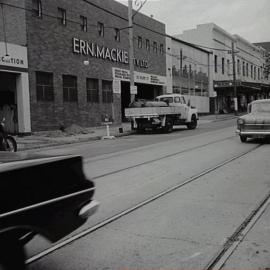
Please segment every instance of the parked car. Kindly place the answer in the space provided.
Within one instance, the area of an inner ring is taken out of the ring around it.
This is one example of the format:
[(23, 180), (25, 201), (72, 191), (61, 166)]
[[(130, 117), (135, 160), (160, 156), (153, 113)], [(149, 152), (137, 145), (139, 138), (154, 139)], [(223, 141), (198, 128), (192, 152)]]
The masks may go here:
[(92, 199), (94, 192), (94, 183), (86, 178), (83, 172), (82, 159), (80, 156), (67, 156), (45, 157), (35, 156), (22, 153), (0, 152), (0, 258), (0, 269), (17, 270), (25, 269), (25, 264), (24, 245), (33, 238), (36, 234), (40, 234), (52, 242), (59, 240), (73, 231), (83, 224), (87, 219), (91, 215), (97, 210), (98, 203)]
[(248, 138), (263, 138), (269, 136), (270, 136), (270, 99), (261, 99), (263, 100), (258, 100), (251, 102), (248, 106), (248, 114), (242, 116), (237, 119), (237, 129), (236, 131), (239, 135), (242, 142), (246, 142)]

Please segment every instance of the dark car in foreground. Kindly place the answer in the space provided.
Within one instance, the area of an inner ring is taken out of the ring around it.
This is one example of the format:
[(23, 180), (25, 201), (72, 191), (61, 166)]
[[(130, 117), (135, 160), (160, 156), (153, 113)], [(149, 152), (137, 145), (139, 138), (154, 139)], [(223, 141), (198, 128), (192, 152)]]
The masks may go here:
[(261, 99), (263, 100), (258, 100), (251, 102), (248, 106), (248, 114), (242, 116), (237, 119), (237, 128), (236, 132), (238, 133), (242, 142), (246, 142), (248, 138), (261, 138), (270, 137), (270, 99)]
[(45, 157), (30, 156), (26, 154), (20, 153), (0, 152), (0, 269), (7, 269), (18, 270), (25, 269), (25, 264), (24, 245), (33, 238), (34, 235), (39, 234), (43, 236), (52, 242), (57, 241), (72, 232), (80, 226), (97, 210), (98, 202), (92, 200), (95, 188), (94, 183), (86, 178), (83, 172), (82, 159), (80, 156), (67, 156)]

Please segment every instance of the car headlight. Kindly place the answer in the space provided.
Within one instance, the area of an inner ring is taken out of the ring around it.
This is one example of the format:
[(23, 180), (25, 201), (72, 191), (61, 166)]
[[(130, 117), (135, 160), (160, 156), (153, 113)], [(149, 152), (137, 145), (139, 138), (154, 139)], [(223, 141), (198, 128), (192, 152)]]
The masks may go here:
[(240, 117), (237, 121), (238, 125), (243, 125), (244, 124), (244, 120), (241, 118)]

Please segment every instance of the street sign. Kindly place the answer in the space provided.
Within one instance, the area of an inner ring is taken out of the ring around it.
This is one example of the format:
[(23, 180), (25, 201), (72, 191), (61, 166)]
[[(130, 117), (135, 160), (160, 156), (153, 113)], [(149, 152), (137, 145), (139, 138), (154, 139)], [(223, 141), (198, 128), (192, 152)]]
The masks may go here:
[(130, 94), (137, 94), (137, 86), (130, 86)]

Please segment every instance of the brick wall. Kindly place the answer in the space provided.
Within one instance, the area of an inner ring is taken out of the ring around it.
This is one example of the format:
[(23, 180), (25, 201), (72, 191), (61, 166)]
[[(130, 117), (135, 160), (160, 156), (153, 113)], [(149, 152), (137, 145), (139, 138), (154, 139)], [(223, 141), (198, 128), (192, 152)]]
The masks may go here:
[[(5, 24), (6, 36), (6, 42), (9, 43), (17, 44), (19, 45), (26, 46), (26, 35), (25, 10), (25, 4), (24, 0), (1, 0), (0, 3), (2, 3)], [(4, 42), (4, 32), (2, 12), (1, 7), (0, 9), (0, 41)]]
[[(83, 126), (94, 126), (100, 124), (103, 115), (108, 114), (112, 117), (116, 123), (121, 122), (121, 98), (119, 94), (114, 94), (114, 100), (113, 104), (102, 104), (101, 80), (112, 80), (112, 67), (116, 67), (129, 69), (128, 65), (118, 63), (114, 63), (107, 60), (88, 57), (72, 53), (72, 38), (74, 37), (96, 43), (111, 48), (116, 48), (123, 49), (128, 51), (128, 29), (121, 31), (121, 43), (114, 40), (114, 27), (121, 28), (128, 26), (127, 20), (115, 17), (87, 3), (87, 1), (79, 0), (74, 5), (74, 0), (60, 0), (56, 1), (48, 0), (43, 2), (43, 15), (42, 19), (34, 16), (31, 12), (27, 12), (27, 36), (29, 67), (30, 100), (31, 104), (31, 121), (33, 131), (37, 130), (56, 129), (62, 125), (67, 126), (73, 123)], [(36, 98), (36, 88), (35, 71), (53, 72), (54, 76), (54, 93), (55, 97), (54, 102), (38, 102)], [(134, 43), (135, 53), (135, 57), (148, 60), (149, 69), (134, 69), (139, 71), (159, 75), (166, 76), (165, 63), (165, 55), (158, 53), (154, 53), (152, 49), (150, 53), (146, 51), (145, 46), (141, 49), (137, 49), (137, 40), (135, 39)], [(63, 74), (77, 76), (78, 90), (78, 102), (63, 102), (62, 77)], [(100, 101), (97, 105), (86, 102), (86, 78), (99, 78), (99, 88)], [(127, 18), (127, 7), (117, 2), (104, 0), (100, 1), (88, 1), (120, 15), (120, 17)], [(165, 37), (152, 32), (135, 25), (134, 33), (135, 37), (139, 34), (143, 39), (148, 38), (151, 43), (155, 40), (158, 44), (162, 43), (165, 49)], [(158, 22), (143, 15), (139, 14), (136, 17), (135, 22), (146, 26), (158, 32), (165, 33), (165, 25)], [(57, 17), (57, 6), (67, 10), (67, 26), (58, 25)], [(84, 32), (80, 30), (80, 15), (87, 17), (88, 23), (88, 31)], [(98, 20), (105, 24), (105, 36), (99, 38), (97, 24)], [(32, 0), (26, 0), (26, 5), (27, 9), (32, 9)], [(90, 64), (86, 67), (83, 63), (84, 60), (89, 60)]]

